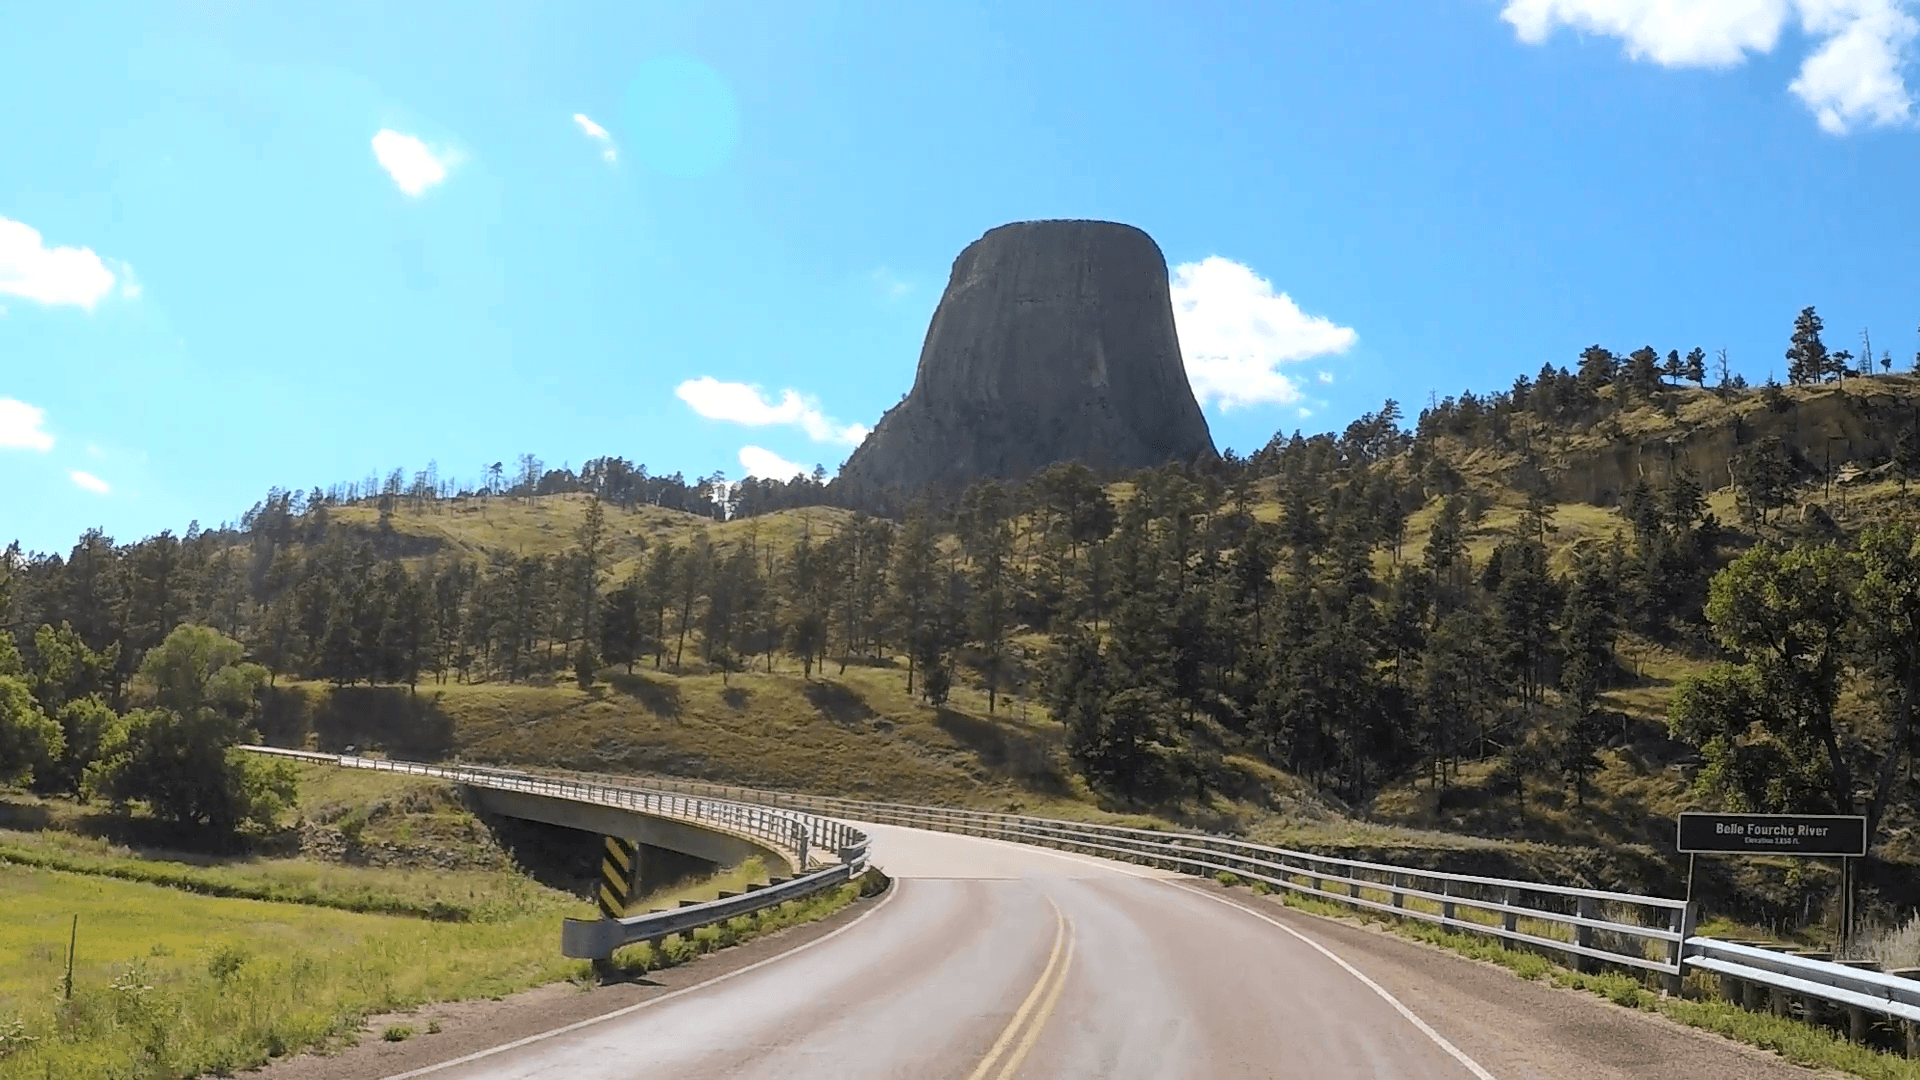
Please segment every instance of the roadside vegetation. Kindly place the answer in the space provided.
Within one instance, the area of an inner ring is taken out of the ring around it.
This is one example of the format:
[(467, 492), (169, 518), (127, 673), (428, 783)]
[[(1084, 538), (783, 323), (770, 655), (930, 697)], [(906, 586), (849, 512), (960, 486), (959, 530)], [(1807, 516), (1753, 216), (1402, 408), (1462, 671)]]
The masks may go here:
[[(0, 828), (0, 1027), (0, 1077), (24, 1080), (225, 1075), (275, 1058), (367, 1037), (429, 1037), (435, 1026), (407, 1022), (373, 1032), (364, 1022), (431, 1003), (502, 995), (559, 980), (593, 983), (591, 965), (558, 955), (559, 920), (594, 917), (594, 906), (580, 896), (536, 879), (446, 785), (422, 778), (297, 764), (288, 768), (298, 794), (274, 821), (211, 853), (142, 844), (142, 835), (182, 836), (138, 806), (121, 815), (65, 797), (0, 792), (7, 828)], [(631, 975), (668, 966), (839, 910), (875, 883), (865, 882), (616, 956), (615, 971)], [(752, 861), (639, 898), (635, 909), (662, 908), (767, 881), (765, 866)], [(569, 884), (558, 861), (537, 871), (560, 886)], [(71, 995), (67, 983), (68, 943), (74, 943)]]
[[(1704, 350), (1591, 347), (1496, 390), (1432, 399), (1412, 417), (1392, 400), (1336, 433), (1281, 432), (1249, 455), (1115, 479), (1061, 464), (1016, 485), (982, 483), (890, 522), (836, 508), (823, 474), (780, 482), (658, 477), (622, 457), (553, 468), (529, 454), (458, 484), (431, 465), (321, 489), (274, 488), (234, 525), (119, 543), (93, 530), (64, 555), (15, 552), (0, 562), (0, 616), (23, 654), (0, 759), (59, 789), (136, 802), (163, 772), (140, 765), (139, 746), (160, 744), (145, 659), (185, 623), (238, 644), (260, 734), (281, 745), (676, 775), (810, 791), (1083, 816), (1127, 816), (1218, 829), (1472, 853), (1437, 834), (1532, 842), (1567, 867), (1570, 851), (1600, 850), (1581, 880), (1628, 889), (1676, 886), (1666, 833), (1676, 809), (1861, 810), (1876, 820), (1865, 910), (1885, 915), (1916, 902), (1912, 708), (1916, 658), (1907, 654), (1920, 450), (1920, 381), (1826, 346), (1811, 307), (1786, 337), (1790, 382), (1750, 386)], [(1820, 919), (1826, 875), (1761, 864), (1703, 872), (1702, 893), (1716, 909), (1781, 928)], [(238, 829), (281, 795), (264, 773), (211, 808), (148, 790), (148, 805)], [(50, 691), (48, 655), (88, 649), (86, 707)], [(91, 773), (60, 762), (97, 753), (94, 729), (127, 731)], [(1769, 634), (1813, 644), (1776, 656)]]

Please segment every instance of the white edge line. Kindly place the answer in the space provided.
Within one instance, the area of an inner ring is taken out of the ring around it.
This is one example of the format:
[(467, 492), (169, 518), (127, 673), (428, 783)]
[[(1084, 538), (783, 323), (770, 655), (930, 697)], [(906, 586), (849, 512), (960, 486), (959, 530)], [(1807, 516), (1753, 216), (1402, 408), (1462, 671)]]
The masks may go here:
[(818, 938), (725, 974), (625, 1007), (446, 1061), (383, 1078), (383, 1080), (408, 1080), (523, 1047), (548, 1038), (565, 1034), (624, 1016), (686, 994), (695, 992), (793, 956), (830, 940), (853, 929), (882, 910), (898, 892), (901, 878), (892, 880), (880, 903), (854, 920)]
[(1280, 929), (1306, 944), (1342, 968), (1378, 995), (1442, 1049), (1469, 1070), (1477, 1080), (1497, 1080), (1494, 1076), (1439, 1033), (1380, 985), (1342, 958), (1306, 935), (1269, 916), (1231, 900), (1169, 880), (1176, 888), (1241, 911)]

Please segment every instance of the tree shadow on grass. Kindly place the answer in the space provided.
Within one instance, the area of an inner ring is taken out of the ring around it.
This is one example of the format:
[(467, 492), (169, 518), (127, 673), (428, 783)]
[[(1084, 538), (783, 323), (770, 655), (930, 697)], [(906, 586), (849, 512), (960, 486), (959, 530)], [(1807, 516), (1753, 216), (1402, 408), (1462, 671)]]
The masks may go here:
[(609, 682), (615, 690), (638, 701), (657, 717), (669, 719), (679, 717), (682, 707), (680, 690), (676, 683), (655, 681), (642, 674), (615, 673), (609, 677)]
[(848, 726), (860, 724), (872, 719), (877, 715), (857, 692), (843, 684), (829, 681), (807, 682), (803, 691), (804, 696), (815, 709), (837, 723)]
[(1065, 795), (1070, 789), (1060, 769), (1053, 739), (1042, 734), (1023, 730), (1010, 724), (996, 724), (944, 707), (936, 709), (935, 724), (976, 756), (982, 767), (1005, 774), (1031, 790), (1050, 795)]
[(729, 687), (722, 690), (721, 698), (728, 707), (737, 711), (744, 709), (752, 697), (747, 689), (739, 687)]
[(432, 690), (415, 692), (404, 686), (356, 686), (335, 688), (319, 698), (300, 687), (268, 689), (263, 695), (259, 725), (264, 741), (282, 747), (306, 747), (310, 735), (317, 750), (341, 753), (348, 745), (383, 750), (392, 757), (434, 760), (447, 756), (454, 747), (453, 720), (440, 708), (441, 693)]
[(104, 805), (94, 804), (55, 820), (49, 806), (0, 798), (0, 828), (24, 832), (59, 831), (101, 840), (121, 848), (115, 855), (156, 862), (173, 862), (201, 866), (213, 866), (265, 857), (297, 854), (300, 840), (296, 829), (280, 828), (267, 833), (226, 832), (205, 826), (164, 821), (137, 811), (117, 813)]

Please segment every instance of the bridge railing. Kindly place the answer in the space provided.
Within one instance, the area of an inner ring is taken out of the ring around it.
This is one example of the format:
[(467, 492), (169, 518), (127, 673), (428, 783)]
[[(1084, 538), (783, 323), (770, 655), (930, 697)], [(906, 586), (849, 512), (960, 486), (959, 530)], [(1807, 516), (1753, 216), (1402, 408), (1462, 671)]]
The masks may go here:
[[(1663, 975), (1671, 993), (1689, 971), (1714, 975), (1728, 1001), (1819, 1022), (1838, 1021), (1851, 1039), (1863, 1040), (1876, 1017), (1896, 1029), (1909, 1057), (1920, 1057), (1920, 970), (1878, 971), (1865, 966), (1695, 935), (1696, 907), (1682, 900), (1451, 873), (1327, 856), (1210, 834), (1096, 824), (1001, 813), (843, 799), (660, 777), (641, 778), (557, 771), (540, 774), (550, 781), (582, 784), (585, 790), (625, 790), (648, 795), (701, 797), (726, 805), (809, 812), (860, 837), (862, 860), (866, 837), (851, 821), (895, 825), (1012, 841), (1204, 876), (1224, 874), (1337, 904), (1406, 918), (1560, 955), (1578, 971), (1609, 964)], [(536, 774), (461, 766), (473, 775), (492, 773), (524, 783)]]
[[(628, 810), (754, 841), (784, 855), (795, 868), (795, 876), (740, 894), (619, 919), (565, 920), (561, 941), (564, 956), (604, 959), (620, 946), (663, 940), (820, 892), (858, 877), (866, 869), (869, 841), (865, 832), (848, 823), (797, 810), (729, 800), (691, 792), (648, 790), (629, 781), (617, 784), (575, 776), (544, 775), (482, 766), (432, 764), (246, 745), (247, 751), (343, 767), (422, 776), (475, 787), (526, 793)], [(838, 861), (820, 857), (823, 848)]]
[[(1687, 972), (1703, 972), (1717, 977), (1722, 996), (1734, 1003), (1819, 1022), (1837, 1022), (1851, 1039), (1862, 1041), (1876, 1017), (1894, 1028), (1909, 1057), (1920, 1057), (1920, 970), (1878, 971), (1867, 965), (1799, 955), (1696, 935), (1697, 908), (1682, 900), (1449, 873), (1326, 856), (1214, 835), (1085, 823), (1000, 813), (916, 806), (767, 791), (667, 778), (647, 778), (644, 783), (678, 791), (724, 793), (727, 798), (814, 810), (858, 821), (923, 828), (1033, 844), (1201, 875), (1227, 874), (1345, 906), (1402, 917), (1560, 955), (1578, 971), (1606, 964), (1657, 973), (1674, 994)], [(609, 783), (637, 782), (606, 776)]]

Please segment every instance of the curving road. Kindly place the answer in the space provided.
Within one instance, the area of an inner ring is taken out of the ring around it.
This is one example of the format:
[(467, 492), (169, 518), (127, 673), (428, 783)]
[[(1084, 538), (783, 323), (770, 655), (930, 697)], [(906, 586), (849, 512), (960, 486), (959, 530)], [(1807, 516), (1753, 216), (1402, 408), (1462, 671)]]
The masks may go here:
[(1691, 1080), (1783, 1080), (1815, 1076), (1765, 1055), (1582, 995), (1516, 979), (1506, 972), (1359, 928), (1300, 915), (1267, 902), (1141, 868), (989, 840), (871, 825), (874, 861), (895, 877), (895, 886), (867, 915), (795, 951), (550, 1035), (399, 1076), (459, 1080), (628, 1080), (641, 1077), (704, 1080), (919, 1078), (926, 1080), (1292, 1078), (1307, 1080), (1568, 1080), (1687, 1076)]

